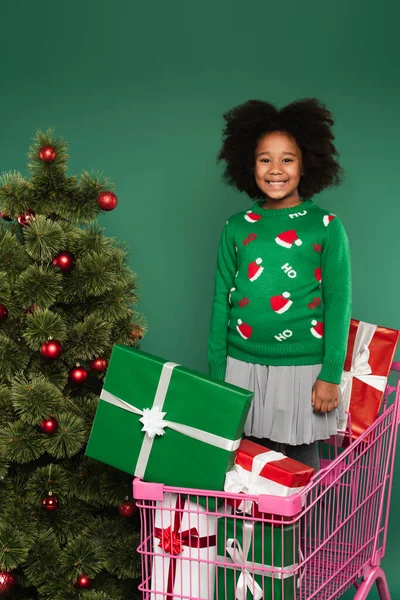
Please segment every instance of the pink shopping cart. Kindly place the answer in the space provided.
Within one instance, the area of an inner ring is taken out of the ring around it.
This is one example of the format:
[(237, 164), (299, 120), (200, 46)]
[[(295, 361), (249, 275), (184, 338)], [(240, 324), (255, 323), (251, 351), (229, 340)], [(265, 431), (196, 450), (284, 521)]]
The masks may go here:
[[(365, 600), (376, 582), (381, 600), (390, 600), (390, 594), (380, 562), (385, 553), (398, 424), (400, 420), (400, 380), (396, 387), (387, 386), (381, 414), (374, 424), (344, 451), (328, 445), (325, 450), (332, 456), (322, 461), (322, 468), (301, 492), (285, 498), (272, 496), (248, 496), (238, 495), (201, 490), (176, 488), (134, 480), (133, 488), (141, 520), (141, 541), (138, 551), (142, 556), (142, 582), (139, 587), (145, 600), (332, 600), (340, 598), (349, 587), (355, 586), (355, 600)], [(393, 368), (400, 371), (400, 363), (394, 363)]]

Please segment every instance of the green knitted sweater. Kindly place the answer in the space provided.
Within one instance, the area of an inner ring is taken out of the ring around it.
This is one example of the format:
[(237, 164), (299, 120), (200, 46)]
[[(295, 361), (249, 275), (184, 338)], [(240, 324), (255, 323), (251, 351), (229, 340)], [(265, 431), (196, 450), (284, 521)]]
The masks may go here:
[(310, 200), (305, 200), (301, 205), (290, 208), (271, 210), (262, 208), (260, 202), (254, 204), (251, 210), (238, 213), (227, 222), (222, 234), (218, 254), (214, 303), (209, 336), (208, 353), (211, 375), (219, 379), (225, 378), (227, 356), (251, 363), (280, 366), (323, 364), (319, 379), (334, 383), (340, 383), (345, 358), (351, 310), (351, 281), (349, 245), (345, 231), (339, 219), (316, 205)]

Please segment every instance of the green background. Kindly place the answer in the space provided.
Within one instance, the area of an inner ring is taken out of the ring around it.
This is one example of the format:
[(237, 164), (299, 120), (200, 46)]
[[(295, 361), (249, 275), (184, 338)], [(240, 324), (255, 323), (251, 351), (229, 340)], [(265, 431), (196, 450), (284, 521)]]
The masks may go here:
[[(281, 105), (300, 97), (317, 96), (328, 104), (336, 118), (336, 141), (347, 176), (341, 187), (314, 199), (340, 216), (347, 229), (352, 247), (354, 282), (354, 317), (400, 329), (398, 262), (399, 200), (398, 196), (400, 87), (398, 74), (400, 9), (397, 1), (343, 0), (330, 3), (319, 0), (274, 2), (268, 1), (219, 0), (156, 2), (84, 0), (66, 2), (2, 0), (0, 7), (1, 36), (0, 41), (0, 138), (0, 170), (16, 169), (26, 173), (26, 149), (36, 129), (54, 126), (57, 134), (68, 139), (71, 148), (70, 173), (99, 168), (116, 183), (119, 208), (101, 219), (108, 234), (128, 242), (133, 266), (140, 278), (141, 308), (149, 321), (149, 332), (143, 343), (143, 349), (199, 370), (206, 370), (206, 340), (212, 300), (215, 259), (219, 235), (227, 216), (248, 206), (246, 197), (223, 186), (215, 159), (221, 139), (222, 112), (250, 98), (264, 98)], [(400, 598), (400, 578), (398, 574), (400, 523), (400, 470), (397, 466), (387, 557), (385, 563), (393, 598)]]

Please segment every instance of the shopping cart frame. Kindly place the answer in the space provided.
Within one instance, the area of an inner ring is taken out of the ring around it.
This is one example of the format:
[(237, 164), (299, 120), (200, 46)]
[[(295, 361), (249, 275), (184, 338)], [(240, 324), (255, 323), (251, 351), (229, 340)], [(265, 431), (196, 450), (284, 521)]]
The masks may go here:
[[(372, 588), (376, 584), (381, 600), (390, 600), (389, 588), (381, 563), (386, 549), (389, 513), (400, 411), (400, 379), (396, 387), (387, 385), (381, 415), (361, 436), (344, 449), (330, 448), (334, 455), (322, 463), (323, 467), (300, 493), (285, 498), (272, 496), (247, 496), (253, 507), (251, 515), (232, 513), (232, 504), (238, 505), (243, 499), (242, 495), (195, 489), (179, 488), (135, 480), (132, 489), (141, 517), (141, 541), (138, 551), (142, 557), (142, 582), (139, 587), (145, 600), (169, 599), (196, 600), (201, 597), (190, 593), (168, 594), (153, 591), (151, 575), (154, 558), (154, 528), (156, 514), (172, 509), (159, 508), (166, 495), (174, 494), (188, 500), (194, 500), (199, 513), (224, 519), (236, 518), (238, 526), (245, 519), (277, 532), (284, 531), (290, 526), (296, 527), (296, 557), (291, 571), (285, 571), (281, 563), (264, 566), (263, 575), (281, 580), (289, 574), (295, 578), (296, 584), (290, 596), (285, 596), (284, 586), (276, 593), (273, 588), (268, 592), (270, 600), (284, 600), (289, 597), (293, 600), (337, 600), (350, 588), (355, 587), (354, 600), (366, 600)], [(238, 572), (254, 574), (245, 557), (234, 557)], [(227, 570), (229, 564), (219, 558), (212, 560), (208, 558), (204, 561), (218, 569)], [(213, 594), (210, 590), (207, 596), (202, 595), (200, 600), (212, 600)], [(214, 600), (229, 600), (217, 592)], [(400, 371), (400, 363), (393, 363), (393, 369)], [(255, 516), (254, 509), (257, 504), (259, 513)], [(189, 557), (190, 561), (203, 560)], [(178, 555), (174, 560), (184, 560)], [(387, 401), (394, 396), (393, 403)]]

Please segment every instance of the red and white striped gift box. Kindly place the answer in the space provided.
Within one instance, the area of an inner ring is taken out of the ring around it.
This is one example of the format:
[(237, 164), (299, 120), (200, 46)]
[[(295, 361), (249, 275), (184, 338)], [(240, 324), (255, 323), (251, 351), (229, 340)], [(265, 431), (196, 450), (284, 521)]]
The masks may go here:
[[(351, 414), (352, 435), (353, 439), (359, 437), (378, 417), (388, 377), (399, 339), (400, 331), (383, 327), (352, 319), (350, 326), (347, 352), (342, 380), (340, 385), (343, 409)], [(346, 414), (338, 424), (339, 440), (348, 437), (348, 418)]]

